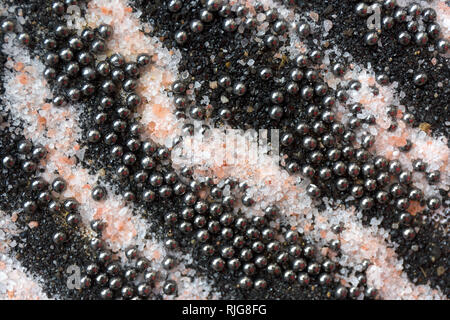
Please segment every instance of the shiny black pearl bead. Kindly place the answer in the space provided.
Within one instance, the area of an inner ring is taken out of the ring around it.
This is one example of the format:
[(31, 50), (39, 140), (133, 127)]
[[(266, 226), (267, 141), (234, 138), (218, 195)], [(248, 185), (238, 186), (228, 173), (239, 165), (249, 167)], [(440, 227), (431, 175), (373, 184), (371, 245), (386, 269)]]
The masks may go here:
[(424, 32), (417, 32), (415, 36), (415, 40), (416, 44), (422, 46), (427, 44), (428, 40), (428, 34)]
[(309, 24), (307, 23), (303, 23), (299, 24), (297, 29), (299, 36), (304, 38), (310, 35), (311, 31), (311, 28)]
[(214, 270), (218, 272), (222, 271), (225, 267), (225, 261), (221, 258), (216, 258), (211, 262), (211, 266), (213, 269)]
[(383, 204), (387, 203), (389, 200), (389, 194), (387, 192), (383, 191), (378, 191), (375, 197), (378, 203)]
[(128, 107), (133, 108), (134, 108), (140, 105), (141, 103), (141, 98), (137, 94), (131, 93), (133, 94), (128, 95), (126, 99), (126, 103)]
[(148, 285), (144, 283), (140, 284), (139, 284), (137, 288), (137, 292), (140, 297), (145, 298), (149, 297), (149, 296), (151, 292), (151, 287)]
[(404, 224), (409, 224), (412, 220), (413, 219), (411, 214), (410, 214), (406, 212), (404, 213), (402, 213), (399, 218), (399, 222), (400, 222)]
[(96, 71), (102, 76), (105, 77), (109, 76), (110, 72), (111, 72), (111, 68), (109, 63), (105, 61), (101, 61), (103, 62), (99, 62), (96, 67)]
[(401, 165), (399, 161), (398, 160), (394, 160), (389, 163), (388, 170), (391, 174), (397, 175), (401, 173), (402, 171)]
[(438, 170), (433, 170), (435, 171), (428, 172), (426, 175), (426, 177), (429, 183), (432, 184), (439, 182), (440, 178), (440, 171)]
[(111, 261), (112, 257), (110, 253), (105, 251), (103, 251), (99, 253), (97, 258), (98, 262), (104, 265), (108, 264)]
[[(343, 135), (343, 137), (344, 141), (348, 143), (350, 142), (354, 142), (356, 138), (356, 136), (354, 132), (352, 131), (346, 131)], [(353, 125), (357, 123), (358, 122), (353, 122)]]
[(52, 190), (58, 193), (62, 193), (66, 188), (67, 186), (66, 181), (61, 178), (56, 178), (52, 183)]
[(102, 273), (103, 274), (100, 274), (95, 278), (97, 283), (98, 284), (102, 286), (106, 285), (108, 282), (108, 276), (106, 274)]
[(313, 184), (310, 184), (307, 188), (307, 193), (310, 197), (315, 198), (316, 198), (320, 197), (321, 193), (321, 192), (320, 188)]
[(235, 258), (231, 259), (227, 262), (227, 264), (229, 269), (233, 271), (235, 271), (239, 269), (241, 265), (241, 263), (239, 259)]
[(121, 294), (122, 298), (126, 299), (130, 299), (133, 298), (134, 294), (134, 290), (133, 287), (128, 286), (124, 286), (121, 290)]
[(417, 201), (421, 201), (423, 198), (423, 192), (417, 189), (411, 189), (408, 195), (408, 197), (410, 200)]
[(321, 267), (318, 263), (312, 263), (308, 265), (307, 270), (308, 274), (312, 275), (316, 275), (319, 274)]
[[(137, 64), (135, 63), (128, 63), (125, 65), (125, 69), (124, 69), (126, 74), (131, 77), (134, 78), (138, 77), (140, 73), (140, 71)], [(177, 84), (181, 84), (181, 82), (177, 82), (173, 84), (176, 88)], [(179, 91), (175, 90), (174, 90), (175, 92), (180, 93)]]
[(411, 41), (411, 36), (408, 32), (404, 31), (398, 35), (398, 42), (403, 45), (408, 45)]
[(67, 48), (64, 48), (66, 49), (62, 49), (59, 53), (59, 56), (62, 60), (67, 62), (72, 60), (74, 56), (74, 55), (71, 49)]
[(385, 158), (381, 156), (377, 156), (374, 161), (374, 166), (379, 170), (383, 170), (383, 171), (388, 169), (388, 162)]
[(124, 152), (122, 146), (118, 145), (114, 146), (113, 147), (111, 150), (111, 155), (112, 157), (117, 159), (122, 157)]
[(34, 213), (37, 209), (37, 204), (33, 201), (26, 201), (23, 206), (23, 208), (24, 212), (29, 214)]
[(363, 196), (364, 194), (364, 189), (363, 187), (359, 185), (356, 185), (352, 187), (351, 191), (351, 195), (355, 198), (359, 198)]
[(361, 17), (366, 17), (369, 13), (369, 7), (366, 3), (360, 2), (362, 3), (358, 3), (355, 8), (355, 12)]
[(407, 198), (401, 198), (396, 201), (396, 207), (400, 210), (407, 210), (410, 204), (410, 200)]
[(104, 41), (99, 39), (95, 40), (91, 43), (91, 48), (92, 52), (97, 53), (101, 53), (105, 51), (106, 49), (106, 45)]
[(52, 50), (56, 48), (57, 44), (56, 40), (52, 38), (45, 38), (43, 44), (45, 49), (50, 50)]
[(413, 78), (413, 81), (416, 86), (423, 86), (428, 80), (428, 76), (424, 73), (417, 73), (419, 74), (415, 74)]
[(331, 69), (334, 75), (340, 77), (344, 75), (345, 73), (345, 68), (343, 64), (339, 63), (335, 63), (332, 67)]
[(65, 210), (71, 212), (75, 212), (78, 210), (79, 206), (79, 204), (77, 200), (73, 198), (69, 198), (64, 201), (63, 206)]
[(87, 134), (87, 138), (89, 142), (94, 143), (98, 142), (100, 140), (101, 136), (100, 132), (96, 129), (91, 129)]
[(84, 29), (81, 34), (81, 37), (84, 41), (89, 42), (93, 41), (95, 36), (94, 31), (88, 28), (86, 29)]
[(50, 213), (59, 213), (61, 211), (61, 207), (59, 203), (55, 201), (51, 201), (48, 205), (48, 209)]
[(183, 45), (187, 41), (188, 37), (187, 33), (184, 31), (180, 30), (175, 33), (175, 40), (179, 45)]
[(283, 274), (283, 280), (288, 283), (294, 283), (296, 281), (297, 277), (293, 270), (286, 270)]
[(430, 23), (427, 28), (427, 32), (430, 37), (437, 38), (440, 34), (441, 29), (439, 25), (435, 23)]
[(237, 82), (233, 87), (233, 93), (238, 96), (242, 96), (246, 93), (247, 89), (245, 84), (241, 82)]
[(87, 81), (92, 81), (96, 79), (96, 72), (93, 68), (89, 67), (86, 67), (82, 69), (81, 74), (83, 78)]
[(344, 162), (341, 161), (337, 161), (333, 166), (333, 171), (336, 175), (341, 176), (345, 175), (347, 168)]
[(260, 241), (254, 241), (256, 242), (252, 243), (252, 250), (256, 253), (261, 253), (263, 252), (265, 248), (264, 244)]
[(60, 245), (67, 241), (67, 235), (63, 232), (56, 232), (52, 237), (53, 241), (56, 245)]
[(442, 54), (446, 54), (448, 52), (449, 46), (449, 42), (445, 39), (439, 39), (436, 46), (438, 51), (438, 52)]
[(105, 24), (101, 24), (98, 28), (97, 31), (101, 38), (102, 38), (106, 40), (110, 38), (112, 38), (111, 37), (113, 33), (113, 28), (109, 25)]
[(199, 20), (196, 19), (191, 21), (190, 26), (191, 31), (195, 33), (201, 33), (203, 31), (204, 27), (203, 23)]
[(281, 275), (281, 269), (279, 265), (274, 263), (267, 265), (267, 272), (270, 276), (275, 277), (277, 277)]
[(377, 179), (376, 177), (377, 182), (380, 186), (384, 186), (388, 184), (390, 181), (390, 177), (387, 173), (383, 172), (382, 171), (379, 175), (378, 173)]
[(49, 191), (43, 191), (38, 194), (38, 203), (45, 205), (49, 203), (52, 199), (51, 195)]
[(44, 70), (44, 75), (45, 79), (50, 80), (51, 80), (55, 79), (57, 74), (56, 75), (56, 70), (53, 68), (49, 67)]
[[(350, 163), (347, 169), (347, 172), (349, 176), (354, 178), (358, 176), (361, 170), (360, 166), (355, 163)], [(364, 175), (364, 172), (363, 173)]]
[(106, 196), (106, 191), (103, 187), (99, 186), (96, 186), (92, 191), (92, 198), (97, 201), (103, 200)]
[(42, 191), (47, 187), (48, 183), (44, 180), (41, 178), (35, 178), (37, 179), (33, 179), (31, 183), (31, 189), (34, 191)]
[(371, 180), (370, 178), (365, 180), (364, 185), (365, 189), (370, 192), (375, 190), (377, 186), (377, 184), (376, 180), (372, 179)]
[(413, 167), (414, 171), (421, 172), (425, 171), (427, 166), (426, 167), (426, 163), (423, 160), (419, 159), (413, 161)]
[(45, 56), (44, 60), (45, 64), (52, 67), (58, 64), (59, 60), (59, 55), (58, 55), (54, 53), (49, 53)]
[(69, 40), (69, 44), (70, 48), (76, 51), (84, 49), (83, 48), (83, 42), (77, 37), (73, 37)]
[(325, 181), (330, 179), (332, 176), (332, 171), (328, 168), (321, 168), (319, 172), (319, 176), (321, 179)]
[[(251, 263), (248, 263), (243, 266), (243, 271), (247, 276), (251, 276), (255, 274), (256, 272), (256, 268), (255, 264)], [(233, 260), (235, 260), (234, 258)]]
[(81, 88), (81, 92), (86, 96), (91, 96), (95, 91), (95, 86), (93, 84), (89, 83), (84, 83)]
[(398, 198), (402, 196), (405, 192), (404, 188), (399, 184), (393, 184), (390, 189), (390, 192), (393, 197)]
[(407, 15), (406, 11), (404, 11), (401, 7), (394, 12), (393, 16), (396, 21), (402, 23), (400, 22), (405, 22), (406, 20)]
[(379, 37), (377, 32), (370, 32), (366, 34), (364, 38), (365, 43), (370, 46), (377, 44)]
[(426, 22), (434, 22), (436, 19), (437, 15), (435, 10), (431, 8), (426, 8), (422, 13), (423, 20)]
[[(240, 259), (244, 261), (249, 261), (253, 258), (253, 254), (252, 250), (248, 248), (243, 248), (245, 249), (242, 249), (239, 255)], [(235, 242), (239, 240), (235, 238)], [(240, 239), (238, 239), (244, 241), (246, 240)], [(236, 245), (235, 247), (237, 247)]]
[(319, 277), (319, 283), (324, 286), (327, 286), (331, 284), (332, 280), (331, 276), (328, 274), (321, 274)]
[(32, 161), (25, 161), (22, 165), (22, 170), (26, 173), (32, 173), (36, 171), (37, 167), (36, 163)]
[(398, 178), (400, 183), (404, 184), (408, 184), (411, 183), (412, 179), (411, 173), (405, 171), (401, 173), (400, 174)]
[(239, 287), (244, 290), (248, 290), (252, 288), (253, 286), (253, 282), (249, 277), (245, 276), (243, 277), (241, 277), (238, 282)]
[(435, 197), (430, 197), (427, 201), (427, 205), (430, 210), (436, 210), (440, 208), (441, 204), (441, 200), (439, 198)]
[(372, 208), (374, 204), (374, 202), (373, 198), (369, 197), (364, 197), (360, 202), (360, 208), (364, 210), (368, 210)]
[(81, 96), (81, 93), (79, 89), (75, 88), (71, 88), (67, 93), (67, 95), (70, 100), (75, 102), (79, 100)]
[(224, 20), (223, 25), (223, 29), (228, 32), (233, 32), (237, 30), (238, 26), (238, 25), (234, 19), (232, 18), (228, 18)]
[(69, 31), (68, 27), (67, 27), (63, 25), (58, 25), (55, 29), (55, 33), (57, 37), (61, 38), (65, 38), (69, 35), (70, 31)]
[(170, 213), (166, 213), (164, 217), (165, 222), (167, 225), (171, 225), (175, 224), (178, 220), (176, 213), (172, 212), (168, 212)]
[(156, 281), (158, 277), (158, 272), (148, 269), (144, 274), (144, 280), (145, 280), (147, 284), (154, 284)]
[(305, 286), (309, 285), (310, 281), (310, 278), (308, 274), (303, 272), (301, 273), (299, 273), (298, 278), (298, 282), (299, 282), (301, 286)]
[(341, 135), (345, 132), (345, 128), (343, 124), (339, 123), (333, 123), (333, 125), (331, 127), (331, 131), (336, 135)]
[(407, 30), (412, 33), (416, 33), (418, 31), (419, 25), (417, 21), (411, 20), (413, 21), (408, 22), (407, 25)]
[(412, 240), (414, 239), (416, 235), (415, 231), (412, 228), (409, 228), (405, 229), (402, 233), (403, 237), (407, 240)]
[(344, 286), (339, 286), (335, 291), (334, 295), (336, 298), (337, 299), (341, 300), (346, 298), (348, 294), (348, 292), (347, 288), (343, 287)]
[(84, 66), (88, 65), (93, 61), (93, 57), (88, 53), (86, 52), (82, 52), (80, 53), (79, 53), (77, 61), (78, 61), (78, 63)]
[(342, 154), (341, 150), (334, 148), (329, 150), (328, 149), (327, 156), (330, 161), (337, 161), (341, 158), (341, 154)]
[(209, 257), (213, 255), (215, 251), (214, 247), (212, 245), (206, 244), (201, 247), (201, 252), (203, 256), (205, 256)]
[[(123, 82), (125, 78), (125, 74), (123, 70), (116, 68), (114, 68), (111, 72), (111, 77), (113, 81), (118, 82)], [(122, 85), (123, 89), (128, 92), (133, 90), (136, 89), (137, 85), (136, 81), (135, 81), (132, 79), (127, 79)]]
[(53, 98), (52, 102), (54, 106), (59, 107), (63, 106), (67, 103), (65, 97), (62, 95), (57, 95)]

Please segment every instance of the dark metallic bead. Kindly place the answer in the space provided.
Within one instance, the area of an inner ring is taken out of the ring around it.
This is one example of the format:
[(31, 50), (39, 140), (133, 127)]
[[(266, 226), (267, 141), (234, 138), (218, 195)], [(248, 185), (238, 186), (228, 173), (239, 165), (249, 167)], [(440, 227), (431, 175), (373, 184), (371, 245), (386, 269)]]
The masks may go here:
[(365, 196), (367, 197), (362, 198), (360, 202), (360, 208), (363, 210), (368, 210), (372, 208), (374, 204), (374, 202), (373, 198), (369, 197)]
[(436, 18), (437, 15), (435, 10), (431, 8), (426, 8), (422, 13), (422, 17), (425, 22), (433, 22), (437, 19)]
[(151, 291), (151, 287), (148, 285), (144, 283), (142, 283), (138, 285), (137, 290), (139, 296), (145, 298), (146, 298), (150, 295)]
[(399, 32), (398, 38), (398, 42), (403, 45), (408, 45), (411, 41), (411, 36), (408, 32), (404, 31), (400, 33)]
[(69, 35), (70, 31), (69, 31), (68, 27), (67, 27), (63, 25), (58, 25), (55, 29), (55, 35), (60, 38), (65, 38)]
[(30, 44), (31, 38), (29, 34), (24, 32), (23, 32), (19, 34), (17, 38), (20, 44), (24, 46), (28, 46)]
[(436, 210), (440, 208), (441, 204), (441, 200), (439, 198), (435, 197), (430, 197), (427, 201), (427, 205), (430, 210)]
[(348, 294), (348, 291), (346, 287), (340, 286), (335, 290), (334, 296), (337, 297), (335, 298), (341, 300), (346, 298)]

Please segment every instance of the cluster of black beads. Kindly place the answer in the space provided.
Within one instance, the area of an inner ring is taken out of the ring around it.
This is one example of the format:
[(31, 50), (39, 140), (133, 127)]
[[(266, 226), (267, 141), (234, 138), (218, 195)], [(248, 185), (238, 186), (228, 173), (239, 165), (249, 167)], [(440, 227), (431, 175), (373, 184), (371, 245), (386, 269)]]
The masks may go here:
[[(354, 115), (346, 126), (337, 122), (330, 108), (336, 103), (336, 99), (345, 104), (348, 98), (347, 90), (360, 90), (360, 81), (341, 82), (336, 91), (327, 87), (313, 66), (321, 63), (322, 50), (311, 50), (291, 61), (287, 58), (277, 60), (274, 56), (277, 48), (268, 46), (264, 41), (259, 43), (251, 41), (245, 47), (241, 46), (242, 37), (248, 37), (247, 30), (242, 34), (225, 29), (227, 19), (239, 19), (239, 8), (236, 13), (227, 9), (225, 4), (216, 10), (199, 5), (194, 1), (172, 8), (173, 2), (168, 1), (165, 6), (146, 6), (136, 1), (136, 5), (143, 10), (143, 19), (155, 25), (154, 33), (165, 38), (167, 47), (176, 46), (185, 58), (179, 69), (189, 71), (191, 84), (197, 81), (202, 84), (200, 88), (194, 88), (194, 96), (210, 98), (210, 104), (205, 108), (201, 106), (186, 93), (189, 84), (182, 80), (174, 83), (172, 89), (175, 95), (175, 103), (180, 110), (178, 115), (184, 117), (184, 111), (193, 119), (216, 118), (216, 124), (226, 123), (234, 127), (245, 128), (278, 128), (282, 130), (281, 149), (286, 169), (292, 173), (300, 172), (313, 181), (306, 191), (314, 198), (326, 197), (347, 201), (348, 205), (355, 204), (364, 211), (366, 222), (371, 217), (382, 214), (391, 222), (387, 227), (392, 230), (392, 223), (400, 222), (400, 234), (408, 241), (413, 240), (417, 233), (428, 232), (425, 228), (414, 228), (407, 222), (413, 219), (407, 211), (411, 201), (418, 201), (427, 208), (421, 215), (430, 216), (430, 210), (438, 209), (447, 197), (444, 193), (443, 201), (437, 197), (424, 198), (423, 192), (413, 186), (410, 172), (404, 171), (398, 161), (388, 161), (382, 157), (374, 155), (368, 150), (374, 144), (374, 137), (369, 134), (363, 135), (360, 147), (355, 144), (356, 134), (363, 122), (357, 116), (363, 106), (359, 104), (347, 105)], [(338, 77), (345, 73), (345, 62), (336, 60), (326, 72), (331, 72)], [(188, 28), (205, 14), (205, 9), (211, 18), (199, 28)], [(238, 61), (247, 55), (256, 61), (252, 66), (241, 66)], [(275, 18), (272, 22), (268, 36), (275, 34), (276, 23), (286, 23)], [(439, 179), (437, 172), (428, 172), (429, 181), (433, 183)], [(403, 120), (414, 125), (414, 117), (407, 112)], [(297, 31), (308, 41), (308, 34), (297, 25)], [(401, 150), (407, 152), (414, 145), (409, 141)], [(375, 118), (369, 117), (363, 121), (370, 124), (375, 123)], [(266, 15), (269, 19), (278, 15), (272, 10)], [(182, 30), (185, 41), (176, 41)], [(202, 33), (208, 33), (208, 47)], [(210, 61), (204, 56), (215, 56), (214, 61)], [(397, 130), (394, 121), (390, 130)], [(388, 212), (394, 213), (394, 222)], [(186, 130), (193, 126), (187, 123)], [(164, 18), (155, 20), (155, 16)]]
[[(449, 135), (449, 126), (445, 124), (448, 111), (448, 105), (442, 103), (450, 93), (449, 88), (449, 70), (448, 59), (443, 56), (448, 50), (448, 40), (441, 38), (440, 27), (436, 21), (436, 13), (433, 8), (421, 7), (418, 3), (413, 3), (406, 7), (400, 7), (394, 0), (378, 1), (343, 2), (336, 0), (325, 1), (315, 0), (303, 1), (292, 4), (289, 0), (285, 2), (297, 13), (312, 11), (319, 13), (318, 25), (325, 19), (332, 20), (333, 26), (326, 36), (319, 32), (316, 36), (325, 43), (335, 44), (349, 52), (358, 64), (365, 65), (370, 62), (376, 74), (376, 79), (379, 84), (386, 85), (397, 81), (401, 90), (407, 94), (401, 99), (401, 103), (416, 120), (414, 125), (430, 126), (433, 135)], [(367, 24), (376, 11), (375, 7), (379, 7), (381, 14), (381, 28), (369, 30)], [(382, 45), (368, 45), (366, 41), (368, 34), (370, 39), (378, 38)], [(424, 26), (419, 31), (417, 23)], [(423, 44), (426, 39), (427, 43)]]
[[(121, 54), (114, 54), (94, 66), (96, 55), (106, 49), (78, 53), (78, 57), (90, 56), (90, 62), (81, 70), (71, 61), (72, 49), (86, 47), (87, 35), (102, 34), (102, 29), (112, 32), (107, 26), (101, 26), (97, 31), (83, 30), (81, 39), (77, 38), (74, 31), (60, 25), (54, 30), (55, 38), (48, 37), (42, 42), (51, 44), (43, 58), (45, 63), (54, 62), (44, 71), (45, 75), (54, 74), (49, 80), (50, 84), (63, 100), (83, 101), (87, 107), (83, 110), (82, 123), (85, 140), (80, 143), (89, 145), (86, 160), (93, 160), (107, 166), (108, 178), (118, 183), (126, 200), (140, 203), (149, 212), (157, 210), (165, 213), (158, 217), (166, 227), (166, 233), (186, 243), (190, 243), (188, 235), (198, 228), (194, 238), (205, 265), (210, 265), (213, 272), (229, 270), (241, 289), (265, 289), (273, 277), (283, 276), (287, 285), (300, 287), (309, 285), (314, 287), (318, 281), (324, 286), (327, 298), (334, 289), (336, 298), (347, 298), (347, 290), (336, 283), (333, 274), (337, 266), (323, 257), (317, 261), (324, 263), (323, 272), (319, 277), (321, 266), (314, 258), (315, 248), (303, 242), (305, 257), (301, 258), (302, 248), (298, 243), (298, 235), (286, 234), (290, 241), (282, 244), (274, 240), (277, 232), (268, 228), (266, 218), (255, 219), (253, 227), (247, 228), (252, 223), (243, 217), (235, 216), (232, 210), (236, 200), (233, 196), (222, 197), (222, 190), (211, 184), (209, 192), (214, 198), (206, 202), (197, 199), (201, 188), (209, 187), (192, 180), (190, 169), (182, 170), (182, 179), (170, 167), (168, 150), (158, 146), (151, 141), (143, 142), (139, 141), (140, 127), (130, 118), (134, 110), (140, 102), (140, 97), (131, 92), (122, 104), (117, 90), (104, 91), (105, 85), (115, 74), (125, 74), (130, 78), (118, 77), (114, 79), (125, 91), (132, 92), (141, 67), (149, 63), (149, 56), (139, 55), (137, 63), (126, 63)], [(89, 245), (96, 255), (96, 262), (85, 265), (82, 288), (95, 287), (101, 298), (123, 297), (130, 298), (136, 294), (142, 297), (147, 297), (158, 273), (146, 267), (138, 267), (144, 263), (142, 259), (129, 269), (121, 271), (117, 263), (112, 262), (112, 253), (105, 248), (100, 238), (92, 238)], [(77, 202), (73, 199), (67, 199), (62, 202), (62, 208), (72, 211), (66, 218), (69, 223), (80, 221), (76, 212)], [(152, 281), (133, 285), (128, 283), (135, 274), (134, 270), (145, 272), (144, 278)], [(103, 95), (91, 96), (88, 91), (78, 97), (76, 90), (80, 90), (88, 84), (92, 90), (103, 91)], [(105, 198), (104, 188), (96, 186), (91, 193), (94, 199), (99, 201)], [(163, 287), (163, 293), (176, 294), (176, 284), (168, 280)], [(167, 212), (167, 206), (173, 206), (173, 195), (178, 195), (179, 213)], [(61, 244), (67, 241), (67, 233), (55, 233), (54, 240)], [(53, 189), (63, 191), (65, 181), (58, 179), (51, 184)], [(92, 221), (91, 227), (101, 235), (102, 221)], [(219, 257), (215, 255), (213, 243), (217, 244), (218, 238), (223, 244)], [(168, 238), (165, 242), (168, 248), (175, 249), (179, 246), (176, 240)], [(169, 271), (174, 265), (174, 261), (168, 256), (163, 263)], [(85, 77), (92, 73), (104, 76), (100, 82)], [(359, 296), (360, 288), (353, 288), (350, 293), (351, 298)], [(49, 199), (49, 206), (56, 212), (59, 204)], [(64, 90), (60, 87), (69, 82), (72, 87)], [(240, 258), (234, 258), (235, 251), (241, 251)], [(94, 48), (95, 39), (91, 39), (90, 49)], [(115, 68), (104, 73), (108, 66)], [(128, 252), (126, 257), (133, 258), (133, 254)], [(239, 226), (233, 227), (235, 218)], [(56, 36), (62, 29), (63, 36)], [(373, 297), (377, 293), (370, 288)], [(98, 40), (103, 47), (104, 40)], [(73, 47), (66, 48), (66, 42)], [(266, 237), (263, 243), (261, 233)], [(225, 259), (229, 260), (224, 269)], [(60, 59), (70, 64), (60, 63)]]
[[(88, 143), (87, 160), (92, 160), (94, 169), (105, 168), (107, 172), (105, 178), (109, 183), (113, 181), (119, 184), (119, 188), (126, 199), (141, 204), (146, 210), (149, 218), (164, 226), (162, 237), (166, 237), (166, 245), (171, 248), (176, 248), (180, 243), (182, 247), (192, 246), (192, 239), (201, 264), (205, 265), (226, 280), (230, 279), (244, 289), (252, 287), (264, 289), (267, 284), (273, 288), (280, 287), (279, 281), (271, 280), (281, 275), (289, 286), (278, 289), (289, 293), (292, 289), (300, 298), (306, 290), (294, 291), (309, 279), (311, 289), (320, 284), (324, 297), (330, 297), (332, 291), (337, 299), (348, 296), (357, 297), (359, 288), (353, 288), (347, 293), (346, 289), (330, 280), (333, 271), (329, 267), (330, 262), (324, 261), (324, 257), (311, 259), (307, 256), (315, 248), (301, 240), (300, 235), (289, 231), (284, 233), (286, 241), (280, 244), (263, 241), (263, 233), (279, 232), (266, 227), (270, 217), (249, 220), (233, 212), (231, 204), (237, 200), (233, 197), (216, 197), (218, 187), (211, 183), (198, 183), (189, 175), (190, 169), (183, 169), (181, 176), (174, 173), (169, 161), (169, 150), (158, 146), (150, 141), (139, 141), (139, 127), (131, 118), (134, 108), (128, 108), (127, 99), (123, 99), (116, 91), (103, 90), (104, 82), (109, 80), (107, 76), (101, 80), (90, 81), (82, 80), (78, 71), (73, 79), (79, 91), (87, 83), (103, 91), (103, 95), (79, 96), (86, 105), (82, 111), (82, 124), (85, 134), (85, 139), (82, 144)], [(282, 93), (283, 102), (276, 104), (281, 101), (280, 92), (272, 90), (280, 84), (260, 81), (269, 85), (256, 94), (264, 93), (266, 101), (270, 101), (271, 109), (265, 109), (258, 113), (257, 121), (262, 121), (256, 125), (249, 120), (248, 116), (237, 108), (248, 97), (249, 88), (257, 87), (254, 83), (246, 84), (247, 78), (238, 77), (240, 81), (220, 91), (234, 94), (230, 96), (235, 103), (230, 111), (233, 117), (227, 121), (236, 126), (273, 127), (290, 128), (292, 135), (296, 134), (297, 123), (289, 125), (291, 112), (288, 102)], [(187, 59), (183, 62), (192, 64), (182, 66), (194, 76), (193, 81), (206, 70), (215, 75), (219, 82), (219, 75), (229, 75), (233, 80), (240, 70), (229, 70), (224, 59), (219, 73), (207, 68), (207, 60), (203, 57), (207, 51), (204, 47), (195, 48), (195, 41), (182, 42), (185, 36), (191, 36), (191, 31), (195, 35), (199, 30), (204, 31), (210, 12), (217, 12), (213, 7), (221, 1), (207, 1), (206, 13), (194, 12), (200, 16), (182, 27), (174, 22), (171, 26), (173, 33), (168, 33), (170, 45), (174, 44), (183, 46), (189, 43), (189, 47), (184, 47), (184, 53), (194, 48), (198, 52), (191, 51), (196, 60)], [(332, 97), (326, 101), (321, 95), (323, 87), (316, 88), (313, 75), (306, 70), (300, 70), (306, 79), (305, 86), (313, 89), (313, 100), (303, 103), (304, 109), (318, 104), (322, 117), (326, 110), (321, 104), (333, 103)], [(144, 9), (144, 16), (161, 9), (172, 12), (180, 20), (201, 4), (194, 1), (177, 9), (179, 1), (171, 1), (152, 11)], [(222, 22), (218, 25), (213, 24), (208, 31), (217, 33), (232, 32), (237, 26), (227, 17), (236, 13), (217, 8), (218, 13), (212, 13)], [(246, 250), (254, 255), (264, 247), (261, 255), (267, 259), (267, 266), (261, 269), (256, 268), (256, 274), (252, 274), (252, 263), (256, 266), (257, 261), (248, 262), (237, 256), (237, 251), (242, 252)], [(104, 283), (105, 277), (100, 277), (99, 281), (105, 286), (100, 293), (104, 298), (112, 297), (113, 288), (118, 284), (115, 271), (106, 271), (108, 284)], [(265, 41), (262, 47), (249, 52), (250, 56), (268, 57), (272, 61), (273, 52), (271, 46), (277, 41), (272, 37), (275, 42)], [(287, 71), (281, 68), (286, 63), (282, 59), (273, 61), (269, 67), (282, 77)], [(67, 64), (59, 64), (55, 70), (58, 75), (67, 75), (69, 70)], [(200, 108), (193, 111), (191, 107), (188, 112), (192, 117), (209, 115)], [(168, 282), (164, 289), (166, 294), (175, 293), (176, 287), (174, 283)], [(234, 246), (234, 238), (243, 236), (245, 245), (241, 248)], [(68, 90), (58, 89), (52, 83), (52, 87), (66, 100), (69, 95)], [(342, 65), (335, 63), (333, 70), (337, 76), (344, 71)], [(61, 38), (58, 42), (58, 48), (62, 49), (67, 45), (69, 38)], [(223, 210), (218, 217), (210, 212), (212, 207), (219, 207)], [(106, 96), (113, 103), (105, 108), (100, 103)], [(93, 197), (102, 200), (102, 190), (94, 189)], [(241, 231), (235, 224), (238, 220), (249, 226)], [(210, 37), (219, 40), (223, 45), (236, 44), (227, 40), (223, 41), (221, 37)], [(317, 58), (321, 51), (311, 50), (309, 58)], [(367, 297), (375, 296), (376, 292), (369, 288), (365, 291)], [(199, 199), (199, 191), (205, 191), (208, 195), (207, 199)], [(298, 166), (311, 165), (309, 161), (302, 163), (304, 158), (300, 156)], [(277, 110), (280, 103), (284, 111), (279, 120)], [(141, 290), (137, 287), (138, 294), (148, 292), (149, 288), (142, 286)], [(292, 86), (283, 83), (280, 90), (291, 90)], [(301, 259), (305, 260), (307, 266), (302, 273), (298, 268), (303, 265)], [(298, 67), (298, 61), (290, 62), (289, 69)], [(272, 29), (282, 27), (278, 21), (273, 21)], [(357, 89), (359, 83), (355, 82), (348, 85), (352, 89)], [(187, 83), (177, 83), (178, 88), (187, 88)], [(213, 112), (208, 116), (217, 117), (218, 121), (225, 121)], [(142, 162), (150, 165), (146, 176), (146, 170), (142, 166)], [(96, 277), (106, 272), (102, 271), (96, 276), (92, 275), (89, 279), (97, 281)], [(226, 229), (232, 229), (233, 239), (226, 239), (230, 232)], [(104, 63), (111, 63), (115, 59), (111, 55)], [(174, 262), (167, 260), (166, 266), (170, 269)], [(209, 230), (210, 225), (218, 231), (217, 235)], [(255, 289), (251, 289), (244, 297), (251, 296)], [(279, 247), (279, 251), (271, 252), (269, 248)], [(305, 151), (312, 158), (312, 152), (307, 147)], [(338, 250), (338, 242), (329, 245)], [(199, 21), (202, 17), (207, 20), (200, 26)], [(215, 249), (213, 255), (209, 256), (211, 246)], [(326, 272), (319, 276), (316, 271), (324, 270)], [(274, 292), (274, 296), (286, 294), (282, 292)], [(119, 155), (118, 159), (112, 159), (110, 155)], [(154, 273), (145, 277), (153, 280)], [(112, 288), (106, 289), (113, 278)], [(121, 83), (125, 92), (125, 78)], [(125, 270), (121, 279), (123, 280), (128, 270)], [(362, 289), (365, 281), (361, 275)], [(305, 90), (305, 96), (307, 96), (311, 90)], [(159, 17), (168, 17), (165, 12)], [(90, 65), (93, 70), (99, 65)], [(254, 97), (256, 103), (262, 99)], [(184, 191), (185, 191), (177, 195), (176, 190)], [(310, 194), (314, 195), (314, 190), (310, 189)], [(239, 265), (238, 271), (232, 269)], [(206, 243), (200, 242), (207, 237)], [(249, 21), (249, 27), (255, 22)], [(112, 141), (113, 145), (108, 145), (108, 141)], [(231, 220), (232, 225), (225, 225)], [(234, 182), (228, 181), (228, 186)], [(190, 217), (191, 211), (195, 215)], [(320, 136), (321, 143), (324, 137)], [(418, 233), (416, 239), (422, 234)], [(318, 51), (312, 56), (313, 51)], [(316, 137), (312, 133), (311, 138)], [(130, 258), (134, 255), (130, 252)], [(139, 268), (137, 264), (133, 268)], [(291, 241), (292, 237), (297, 240)], [(308, 27), (303, 26), (302, 30)], [(259, 53), (260, 48), (263, 53)], [(147, 5), (151, 8), (152, 4)]]

